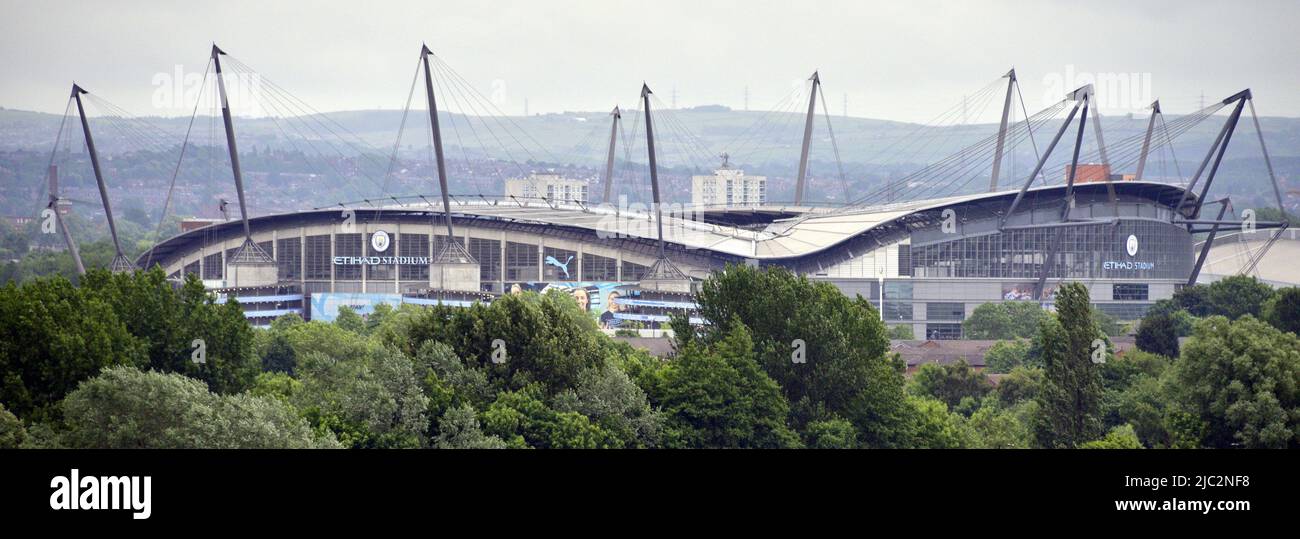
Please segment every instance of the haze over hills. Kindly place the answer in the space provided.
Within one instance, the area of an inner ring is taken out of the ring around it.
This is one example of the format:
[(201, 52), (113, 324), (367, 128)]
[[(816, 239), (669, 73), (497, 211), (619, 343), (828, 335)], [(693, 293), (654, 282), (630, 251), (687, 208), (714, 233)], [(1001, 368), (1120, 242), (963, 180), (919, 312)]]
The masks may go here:
[[(324, 206), (366, 198), (432, 193), (427, 112), (413, 108), (407, 117), (393, 174), (386, 171), (405, 114), (399, 110), (342, 111), (304, 118), (236, 117), (236, 130), (244, 168), (249, 179), (250, 207), (255, 213)], [(453, 193), (498, 195), (503, 179), (547, 168), (595, 180), (602, 174), (610, 127), (610, 111), (488, 118), (442, 113), (440, 117)], [(656, 143), (665, 178), (666, 201), (689, 201), (689, 174), (705, 173), (721, 164), (720, 153), (729, 153), (729, 165), (770, 177), (769, 200), (791, 200), (804, 119), (802, 112), (735, 111), (719, 105), (655, 112)], [(824, 115), (817, 115), (810, 152), (811, 199), (824, 203), (843, 203), (965, 148), (996, 133), (996, 123), (930, 126), (865, 118), (831, 116), (834, 145)], [(131, 186), (111, 193), (125, 205), (161, 207), (190, 117), (147, 117), (130, 122), (137, 130), (123, 129), (121, 120), (90, 114), (97, 147), (111, 168), (109, 184)], [(0, 208), (7, 216), (24, 214), (44, 200), (42, 178), (62, 118), (56, 114), (0, 109)], [(233, 199), (220, 117), (197, 115), (189, 141), (199, 149), (190, 153), (177, 182), (176, 212), (211, 216), (219, 198)], [(1240, 204), (1265, 204), (1271, 193), (1253, 124), (1244, 116), (1226, 155), (1215, 190), (1233, 194)], [(1172, 157), (1168, 150), (1151, 153), (1146, 178), (1168, 181), (1191, 176), (1227, 117), (1224, 110), (1176, 138)], [(615, 184), (631, 199), (644, 198), (645, 152), (643, 115), (625, 110), (616, 156)], [(1300, 176), (1300, 118), (1259, 118), (1274, 166), (1283, 182)], [(79, 128), (74, 123), (64, 126), (64, 180), (69, 198), (98, 201), (88, 167), (76, 165), (77, 155), (85, 156)], [(1059, 126), (1059, 118), (1036, 128), (1033, 144), (1024, 143), (1008, 149), (1001, 186), (1020, 185)], [(1113, 147), (1126, 138), (1142, 136), (1149, 122), (1146, 116), (1102, 116), (1106, 143)], [(1073, 130), (1050, 159), (1044, 176), (1054, 184), (1069, 157)], [(962, 189), (986, 189), (988, 170), (983, 170)], [(1090, 123), (1082, 155), (1096, 150)], [(1132, 172), (1133, 163), (1114, 159), (1116, 172)], [(150, 147), (156, 154), (129, 154)], [(1166, 114), (1167, 123), (1180, 117)]]

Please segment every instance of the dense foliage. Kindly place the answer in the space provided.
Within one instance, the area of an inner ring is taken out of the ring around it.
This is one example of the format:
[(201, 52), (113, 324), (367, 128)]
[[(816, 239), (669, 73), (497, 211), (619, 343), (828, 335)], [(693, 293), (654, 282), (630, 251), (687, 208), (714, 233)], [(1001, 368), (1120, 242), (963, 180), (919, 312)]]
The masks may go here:
[[(1262, 306), (1233, 318), (1212, 315), (1219, 309), (1246, 310), (1196, 286), (1157, 306), (1139, 328), (1141, 350), (1115, 356), (1082, 284), (1066, 284), (1058, 290), (1055, 313), (1029, 303), (986, 309), (972, 328), (1009, 339), (990, 348), (984, 373), (963, 362), (925, 365), (909, 376), (887, 343), (890, 335), (872, 304), (779, 268), (730, 267), (705, 281), (697, 298), (704, 327), (674, 319), (676, 355), (661, 360), (603, 335), (568, 294), (513, 294), (473, 308), (380, 307), (364, 318), (345, 309), (333, 324), (286, 315), (264, 330), (251, 329), (236, 302), (216, 303), (196, 279), (173, 285), (157, 270), (122, 276), (92, 270), (76, 285), (58, 276), (0, 288), (0, 447), (317, 448), (973, 448), (1296, 447), (1300, 441), (1300, 341), (1286, 326), (1294, 317), (1295, 290), (1270, 291)], [(1219, 287), (1256, 296), (1258, 287), (1238, 279)], [(205, 362), (193, 362), (195, 339), (205, 342)], [(1181, 350), (1174, 347), (1185, 322), (1190, 338)]]

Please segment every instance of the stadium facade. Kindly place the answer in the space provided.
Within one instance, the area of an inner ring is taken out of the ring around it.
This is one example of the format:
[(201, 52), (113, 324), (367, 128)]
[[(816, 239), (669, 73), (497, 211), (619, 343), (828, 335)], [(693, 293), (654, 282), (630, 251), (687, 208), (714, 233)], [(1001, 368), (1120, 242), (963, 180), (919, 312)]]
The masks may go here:
[[(929, 339), (961, 339), (963, 322), (983, 303), (1032, 300), (1052, 309), (1056, 287), (1071, 281), (1085, 283), (1097, 308), (1121, 320), (1137, 320), (1153, 303), (1196, 281), (1218, 228), (1239, 223), (1222, 220), (1230, 201), (1221, 200), (1217, 219), (1202, 219), (1200, 213), (1232, 133), (1252, 94), (1246, 89), (1190, 117), (1192, 124), (1231, 104), (1234, 109), (1187, 187), (1141, 180), (1159, 109), (1156, 103), (1145, 136), (1125, 139), (1119, 147), (1139, 152), (1134, 175), (1111, 178), (1091, 84), (1080, 88), (1023, 123), (1008, 124), (1016, 71), (1007, 72), (1007, 90), (999, 133), (908, 178), (924, 183), (922, 175), (939, 169), (943, 179), (968, 167), (965, 157), (993, 147), (989, 192), (892, 203), (869, 197), (852, 206), (835, 209), (803, 206), (808, 158), (819, 76), (813, 73), (793, 207), (735, 204), (665, 207), (658, 180), (650, 87), (643, 83), (641, 93), (651, 190), (651, 207), (609, 206), (620, 111), (613, 110), (601, 208), (586, 203), (586, 188), (557, 198), (554, 187), (534, 198), (509, 194), (501, 199), (455, 200), (449, 191), (427, 46), (420, 50), (442, 208), (421, 196), (422, 203), (380, 207), (323, 209), (249, 218), (229, 106), (221, 108), (242, 220), (192, 229), (158, 244), (135, 261), (138, 268), (160, 264), (172, 279), (195, 273), (225, 301), (236, 297), (250, 320), (259, 325), (292, 311), (314, 319), (331, 319), (343, 304), (365, 313), (382, 303), (467, 305), (524, 290), (564, 289), (608, 328), (653, 328), (681, 310), (699, 324), (692, 292), (703, 278), (732, 264), (782, 267), (873, 302), (885, 322)], [(1038, 123), (1072, 104), (1072, 108), (1019, 190), (998, 190), (1004, 143), (1020, 140)], [(1073, 154), (1062, 185), (1031, 187), (1075, 117), (1078, 121)], [(1102, 167), (1080, 162), (1080, 150), (1090, 110)], [(212, 46), (212, 66), (222, 91), (221, 49)], [(1193, 233), (1209, 232), (1204, 248), (1195, 256)], [(1215, 154), (1198, 196), (1192, 192)], [(1274, 192), (1282, 209), (1280, 190), (1274, 176)]]
[[(453, 204), (455, 238), (477, 265), (477, 276), (453, 286), (441, 277), (439, 255), (447, 244), (444, 213), (430, 204), (344, 209), (324, 209), (249, 218), (252, 240), (275, 260), (273, 271), (242, 275), (230, 265), (246, 240), (241, 221), (215, 223), (168, 238), (140, 257), (138, 266), (159, 264), (172, 279), (193, 272), (224, 298), (237, 297), (253, 323), (263, 324), (282, 314), (296, 311), (310, 318), (330, 319), (343, 304), (365, 313), (377, 303), (466, 304), (513, 291), (560, 288), (570, 292), (608, 327), (654, 327), (675, 310), (691, 311), (690, 285), (729, 264), (778, 265), (871, 300), (889, 325), (910, 325), (918, 338), (961, 338), (961, 323), (982, 303), (1017, 300), (1039, 301), (1050, 309), (1054, 287), (1075, 280), (1087, 284), (1095, 305), (1120, 320), (1137, 319), (1154, 301), (1169, 297), (1188, 281), (1196, 261), (1189, 229), (1173, 224), (1184, 188), (1150, 181), (1111, 182), (1117, 197), (1112, 201), (1103, 182), (1073, 185), (1073, 204), (1064, 220), (1067, 186), (1029, 188), (1014, 213), (1007, 214), (1018, 191), (1005, 191), (842, 210), (777, 207), (669, 211), (663, 218), (666, 256), (693, 281), (676, 290), (643, 282), (658, 256), (655, 213), (636, 208), (486, 200)], [(1190, 217), (1193, 208), (1184, 201), (1181, 218)]]

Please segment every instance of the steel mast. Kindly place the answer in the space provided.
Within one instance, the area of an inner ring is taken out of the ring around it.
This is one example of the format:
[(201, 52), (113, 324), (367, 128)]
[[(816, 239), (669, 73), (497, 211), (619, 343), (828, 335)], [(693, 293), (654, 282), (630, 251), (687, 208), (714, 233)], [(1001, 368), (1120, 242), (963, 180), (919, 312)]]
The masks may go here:
[(621, 117), (621, 111), (617, 105), (611, 113), (612, 118), (609, 143), (605, 170), (603, 198), (602, 203), (610, 203), (610, 199), (612, 195), (612, 183), (615, 158), (616, 137)]
[(998, 189), (999, 178), (1010, 109), (1012, 101), (1012, 96), (1013, 90), (1017, 81), (1014, 67), (1005, 76), (1008, 80), (1008, 82), (996, 145), (991, 175), (989, 192), (994, 192)]
[(122, 272), (131, 271), (135, 267), (123, 253), (117, 231), (111, 206), (93, 138), (89, 127), (82, 100), (80, 95), (89, 93), (74, 82), (71, 95), (76, 102), (88, 152), (112, 238), (115, 250), (115, 254), (110, 266), (111, 272)]
[(243, 244), (230, 258), (226, 265), (248, 265), (253, 266), (274, 264), (275, 260), (252, 240), (246, 200), (233, 123), (220, 57), (227, 54), (213, 43), (211, 51), (211, 57), (216, 75), (224, 126), (235, 185), (240, 208), (245, 239)]
[(820, 84), (819, 73), (815, 71), (810, 78), (812, 83), (802, 142), (799, 167), (798, 171), (794, 204), (797, 206), (802, 204), (806, 181), (808, 157), (816, 105), (816, 98)]

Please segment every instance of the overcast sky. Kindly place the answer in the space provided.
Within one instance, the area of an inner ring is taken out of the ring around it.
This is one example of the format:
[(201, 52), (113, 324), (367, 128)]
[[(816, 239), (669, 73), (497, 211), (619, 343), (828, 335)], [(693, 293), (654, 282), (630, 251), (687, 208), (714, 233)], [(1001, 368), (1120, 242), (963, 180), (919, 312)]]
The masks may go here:
[(607, 110), (615, 104), (633, 105), (643, 79), (668, 104), (675, 89), (679, 107), (720, 104), (742, 109), (747, 85), (752, 109), (768, 109), (798, 81), (819, 68), (832, 113), (842, 113), (846, 96), (849, 115), (923, 122), (1016, 67), (1029, 108), (1041, 107), (1058, 88), (1084, 81), (1089, 73), (1135, 84), (1126, 95), (1102, 100), (1109, 113), (1140, 109), (1148, 98), (1160, 98), (1167, 113), (1196, 109), (1203, 93), (1211, 103), (1248, 86), (1254, 90), (1260, 115), (1300, 116), (1300, 2), (1292, 1), (924, 1), (890, 2), (837, 1), (593, 0), (510, 2), (472, 1), (201, 1), (5, 1), (0, 22), (0, 107), (62, 112), (71, 80), (136, 114), (188, 115), (190, 106), (177, 100), (158, 107), (158, 87), (176, 72), (202, 73), (211, 41), (320, 110), (399, 109), (404, 104), (422, 40), (484, 95), (493, 96), (507, 113), (542, 112)]

